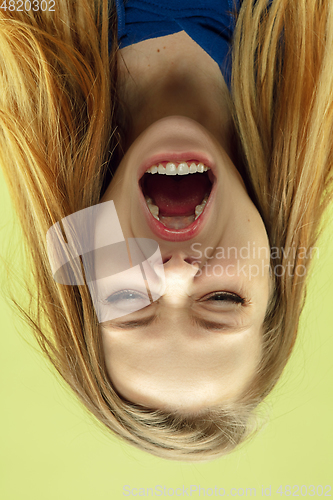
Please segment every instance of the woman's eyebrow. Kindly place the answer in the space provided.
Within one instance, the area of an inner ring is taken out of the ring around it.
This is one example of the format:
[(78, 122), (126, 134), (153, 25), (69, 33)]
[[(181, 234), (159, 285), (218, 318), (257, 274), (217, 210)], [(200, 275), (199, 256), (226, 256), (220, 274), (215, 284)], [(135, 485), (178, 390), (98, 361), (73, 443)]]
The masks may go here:
[(158, 315), (156, 314), (151, 315), (151, 316), (141, 319), (134, 320), (130, 321), (126, 321), (117, 323), (110, 323), (110, 326), (117, 328), (126, 329), (152, 325), (151, 324), (157, 319)]
[(191, 318), (193, 322), (196, 326), (198, 326), (207, 330), (215, 330), (224, 331), (228, 333), (239, 333), (249, 328), (249, 325), (231, 325), (223, 322), (211, 321), (192, 315)]
[[(207, 330), (213, 330), (224, 331), (228, 333), (239, 333), (247, 329), (248, 329), (249, 325), (231, 325), (223, 322), (211, 321), (192, 315), (191, 318), (194, 325)], [(139, 327), (149, 326), (157, 320), (158, 314), (154, 314), (146, 318), (116, 323), (111, 323), (108, 325), (114, 328), (125, 329), (133, 329)]]

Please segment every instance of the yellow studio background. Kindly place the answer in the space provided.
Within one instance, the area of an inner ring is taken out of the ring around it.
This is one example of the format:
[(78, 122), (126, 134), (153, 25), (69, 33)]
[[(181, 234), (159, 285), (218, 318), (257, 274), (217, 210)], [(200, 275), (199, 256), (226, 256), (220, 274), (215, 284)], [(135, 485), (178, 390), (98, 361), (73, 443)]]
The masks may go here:
[[(1, 377), (0, 500), (116, 500), (124, 498), (247, 498), (268, 496), (272, 498), (333, 496), (333, 436), (332, 425), (333, 403), (333, 239), (333, 209), (328, 216), (330, 221), (319, 243), (319, 257), (315, 262), (308, 289), (307, 303), (301, 318), (301, 325), (295, 351), (278, 385), (268, 399), (264, 412), (269, 411), (270, 421), (253, 440), (228, 456), (207, 464), (185, 464), (156, 458), (122, 443), (116, 438), (105, 433), (85, 412), (55, 375), (37, 349), (27, 326), (20, 321), (0, 295), (1, 335), (0, 363)], [(20, 243), (19, 234), (15, 229), (15, 220), (6, 186), (0, 174), (0, 282), (2, 293), (5, 280), (4, 257), (16, 258)]]

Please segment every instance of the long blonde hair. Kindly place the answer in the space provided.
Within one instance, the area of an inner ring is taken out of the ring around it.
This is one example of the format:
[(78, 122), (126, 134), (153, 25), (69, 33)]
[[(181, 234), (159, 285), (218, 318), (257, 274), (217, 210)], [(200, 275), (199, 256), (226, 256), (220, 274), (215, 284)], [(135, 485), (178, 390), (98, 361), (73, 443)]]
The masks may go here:
[[(142, 407), (122, 399), (113, 388), (106, 371), (98, 323), (87, 285), (65, 286), (55, 282), (50, 269), (46, 247), (46, 233), (51, 226), (70, 214), (98, 203), (122, 155), (126, 125), (126, 109), (117, 97), (117, 20), (115, 4), (104, 0), (58, 0), (55, 12), (36, 12), (0, 11), (0, 162), (22, 230), (31, 285), (26, 283), (30, 305), (24, 306), (12, 296), (12, 302), (32, 328), (42, 350), (59, 373), (94, 416), (116, 434), (137, 447), (164, 458), (193, 461), (210, 460), (228, 452), (250, 435), (255, 427), (254, 410), (277, 382), (292, 351), (306, 294), (306, 277), (295, 272), (300, 265), (308, 271), (311, 260), (309, 253), (296, 250), (313, 248), (320, 233), (322, 216), (332, 197), (331, 181), (332, 177), (333, 73), (331, 69), (331, 56), (333, 52), (333, 3), (327, 0), (273, 0), (268, 10), (268, 0), (244, 0), (238, 13), (233, 42), (232, 88), (230, 102), (240, 154), (239, 165), (251, 196), (264, 220), (271, 247), (296, 249), (271, 259), (272, 265), (292, 269), (293, 273), (274, 274), (274, 291), (263, 325), (263, 356), (255, 378), (235, 406), (208, 409), (198, 416), (174, 414)], [(108, 50), (109, 29), (112, 33), (112, 48)]]

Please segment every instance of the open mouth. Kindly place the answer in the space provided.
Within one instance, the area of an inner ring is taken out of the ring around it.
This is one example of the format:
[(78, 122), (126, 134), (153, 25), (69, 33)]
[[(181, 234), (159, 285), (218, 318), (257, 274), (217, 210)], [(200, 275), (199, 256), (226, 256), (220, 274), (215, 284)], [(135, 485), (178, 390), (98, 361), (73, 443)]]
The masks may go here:
[(168, 162), (160, 162), (148, 168), (140, 180), (140, 187), (149, 210), (153, 217), (167, 228), (173, 230), (182, 230), (188, 227), (203, 214), (211, 192), (214, 182), (214, 176), (209, 167), (200, 162), (193, 160), (194, 161)]

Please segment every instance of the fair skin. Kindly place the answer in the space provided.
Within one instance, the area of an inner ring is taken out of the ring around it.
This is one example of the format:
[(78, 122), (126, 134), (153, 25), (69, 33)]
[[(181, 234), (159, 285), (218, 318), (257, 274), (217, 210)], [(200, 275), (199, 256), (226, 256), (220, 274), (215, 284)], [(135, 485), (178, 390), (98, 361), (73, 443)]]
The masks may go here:
[[(113, 200), (125, 238), (149, 238), (157, 241), (163, 258), (166, 286), (163, 296), (138, 310), (101, 325), (106, 365), (112, 383), (121, 396), (130, 401), (147, 407), (191, 413), (239, 398), (254, 377), (261, 356), (262, 326), (270, 295), (269, 258), (269, 244), (263, 221), (247, 193), (244, 183), (231, 159), (232, 151), (229, 139), (231, 116), (228, 108), (226, 84), (218, 66), (184, 31), (176, 34), (144, 41), (121, 50), (119, 54), (119, 91), (131, 111), (132, 123), (125, 154), (101, 202)], [(164, 153), (194, 151), (205, 154), (215, 166), (211, 181), (215, 188), (205, 209), (205, 222), (193, 237), (179, 239), (175, 230), (166, 237), (157, 235), (147, 221), (149, 211), (143, 206), (138, 166), (145, 158)], [(251, 248), (247, 255), (243, 248)], [(235, 249), (228, 255), (227, 248)]]

